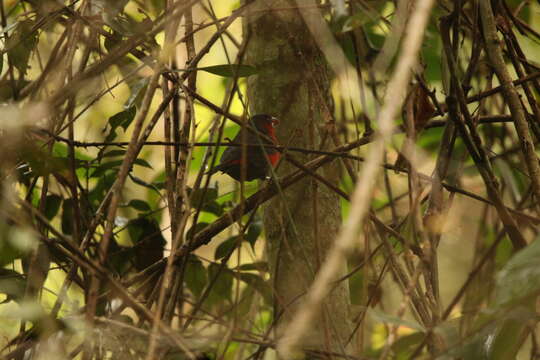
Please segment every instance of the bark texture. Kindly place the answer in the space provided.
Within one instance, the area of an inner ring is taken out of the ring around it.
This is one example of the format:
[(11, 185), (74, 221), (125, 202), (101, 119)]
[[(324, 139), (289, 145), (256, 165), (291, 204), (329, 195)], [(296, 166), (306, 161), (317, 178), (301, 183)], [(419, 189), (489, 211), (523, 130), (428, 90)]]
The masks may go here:
[[(248, 96), (251, 114), (267, 113), (278, 117), (281, 121), (277, 133), (281, 145), (319, 149), (332, 147), (331, 136), (326, 134), (324, 114), (328, 114), (331, 108), (330, 81), (325, 60), (298, 11), (290, 8), (293, 3), (301, 6), (301, 2), (273, 1), (271, 7), (265, 3), (245, 17), (245, 36), (249, 38), (245, 63), (257, 66), (261, 71), (258, 75), (248, 78)], [(278, 319), (276, 336), (283, 334), (291, 317), (302, 303), (302, 295), (306, 292), (338, 231), (341, 224), (341, 210), (338, 196), (322, 184), (307, 176), (305, 180), (286, 190), (264, 207), (264, 222), (275, 297), (275, 315)], [(347, 347), (347, 341), (351, 330), (349, 312), (349, 291), (347, 281), (336, 286), (320, 311), (321, 317), (314, 325), (304, 344), (306, 348), (343, 353)], [(339, 168), (334, 164), (322, 169), (318, 173), (337, 184)], [(283, 160), (276, 172), (278, 178), (297, 169)], [(293, 157), (302, 162), (309, 160), (310, 155), (294, 153)], [(343, 274), (347, 265), (343, 264)]]

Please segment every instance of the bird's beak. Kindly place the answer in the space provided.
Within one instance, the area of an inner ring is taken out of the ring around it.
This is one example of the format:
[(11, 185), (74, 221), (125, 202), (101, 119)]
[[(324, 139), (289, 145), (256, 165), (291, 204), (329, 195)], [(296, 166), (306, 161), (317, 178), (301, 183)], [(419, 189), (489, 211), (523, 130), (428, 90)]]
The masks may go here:
[(273, 127), (276, 127), (280, 123), (279, 119), (278, 119), (275, 117), (271, 117), (271, 123)]

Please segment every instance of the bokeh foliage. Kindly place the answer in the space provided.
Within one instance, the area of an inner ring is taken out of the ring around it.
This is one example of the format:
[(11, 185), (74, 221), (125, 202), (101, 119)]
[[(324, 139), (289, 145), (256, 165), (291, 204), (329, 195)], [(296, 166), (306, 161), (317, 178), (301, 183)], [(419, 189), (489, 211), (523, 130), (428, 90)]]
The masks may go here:
[[(237, 184), (223, 176), (209, 178), (205, 172), (219, 159), (220, 145), (233, 138), (239, 126), (233, 123), (249, 113), (249, 100), (245, 96), (246, 78), (265, 70), (242, 63), (246, 38), (241, 25), (244, 4), (221, 1), (31, 1), (2, 1), (0, 72), (0, 336), (3, 356), (37, 358), (144, 358), (147, 354), (153, 318), (133, 304), (138, 303), (161, 318), (168, 330), (158, 332), (158, 355), (164, 359), (262, 359), (264, 352), (274, 355), (272, 284), (264, 254), (264, 235), (257, 206), (206, 238), (202, 235), (233, 212), (268, 182)], [(431, 15), (414, 80), (393, 140), (387, 149), (385, 171), (372, 198), (373, 215), (360, 236), (365, 240), (350, 255), (348, 280), (359, 347), (353, 358), (393, 358), (534, 359), (539, 355), (537, 330), (539, 282), (538, 207), (510, 112), (500, 91), (484, 94), (500, 84), (483, 50), (477, 1), (438, 1)], [(334, 85), (333, 132), (344, 143), (351, 143), (378, 128), (373, 122), (399, 52), (384, 48), (391, 40), (400, 45), (398, 5), (409, 1), (324, 1), (319, 7), (341, 50), (362, 78), (362, 98), (349, 99)], [(503, 54), (513, 79), (532, 77), (519, 90), (535, 145), (539, 140), (539, 78), (540, 5), (528, 0), (493, 1)], [(479, 144), (486, 151), (502, 199), (529, 245), (519, 250), (513, 247), (460, 132), (448, 133), (448, 96), (453, 95), (451, 82), (455, 80), (467, 96), (483, 95), (467, 104), (475, 122), (466, 126), (477, 131)], [(352, 175), (361, 169), (363, 148), (350, 151), (350, 173), (344, 160), (338, 185), (344, 217), (348, 215), (348, 196), (356, 185)], [(434, 167), (446, 157), (442, 208), (436, 220), (428, 218)], [(126, 163), (129, 167), (109, 235), (106, 219), (114, 188)], [(418, 159), (398, 166), (398, 155), (407, 136), (414, 137)], [(449, 67), (440, 20), (451, 22), (451, 47), (458, 69)], [(92, 330), (88, 325), (88, 302), (96, 300)], [(160, 77), (155, 95), (145, 100), (157, 71)], [(140, 114), (145, 132), (133, 138)], [(415, 132), (407, 132), (407, 115), (414, 117)], [(172, 244), (179, 255), (166, 266)], [(97, 292), (90, 291), (92, 280), (100, 278)], [(103, 256), (103, 238), (110, 235), (110, 241)], [(94, 337), (94, 353), (84, 346)], [(135, 152), (134, 145), (141, 138), (143, 147)], [(311, 358), (329, 358), (313, 352)], [(423, 227), (414, 221), (421, 214)], [(155, 115), (158, 123), (147, 128)]]

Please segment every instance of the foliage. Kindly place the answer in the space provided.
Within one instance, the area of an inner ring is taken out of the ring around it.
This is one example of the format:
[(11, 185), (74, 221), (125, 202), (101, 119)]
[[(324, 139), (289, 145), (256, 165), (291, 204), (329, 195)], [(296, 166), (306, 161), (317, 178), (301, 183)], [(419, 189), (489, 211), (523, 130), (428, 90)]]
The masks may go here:
[[(247, 15), (246, 5), (217, 1), (105, 1), (97, 2), (29, 1), (3, 2), (0, 65), (0, 100), (3, 114), (0, 129), (0, 317), (2, 356), (9, 358), (145, 358), (149, 352), (162, 359), (260, 359), (276, 345), (270, 335), (279, 320), (274, 308), (271, 268), (264, 256), (264, 228), (260, 210), (271, 196), (282, 196), (292, 176), (282, 175), (279, 191), (267, 182), (237, 184), (220, 175), (210, 178), (206, 172), (219, 161), (219, 147), (233, 137), (243, 116), (247, 114), (246, 80), (264, 72), (266, 66), (281, 66), (270, 61), (263, 66), (245, 65), (241, 18)], [(352, 358), (424, 358), (500, 359), (538, 357), (536, 301), (539, 293), (538, 201), (531, 164), (525, 160), (528, 145), (512, 123), (517, 119), (484, 48), (477, 1), (439, 1), (432, 12), (418, 64), (391, 143), (386, 150), (385, 174), (377, 178), (377, 190), (371, 195), (371, 214), (362, 230), (362, 246), (350, 252), (348, 281), (355, 315), (351, 321), (358, 344)], [(362, 80), (360, 98), (351, 98), (336, 85), (332, 94), (335, 104), (325, 124), (314, 124), (321, 133), (329, 129), (327, 144), (352, 143), (377, 130), (376, 117), (406, 34), (403, 28), (415, 8), (400, 9), (400, 1), (356, 1), (326, 1), (319, 9), (339, 49)], [(528, 1), (493, 1), (506, 69), (521, 84), (518, 90), (532, 147), (540, 140), (538, 95), (539, 5)], [(288, 133), (281, 141), (290, 157), (303, 152), (313, 157), (342, 158), (333, 188), (342, 198), (345, 218), (365, 152), (357, 145), (348, 150), (298, 149)], [(327, 351), (306, 353), (314, 358), (331, 358)], [(343, 4), (348, 13), (338, 15), (338, 4)], [(461, 101), (454, 113), (451, 101)]]

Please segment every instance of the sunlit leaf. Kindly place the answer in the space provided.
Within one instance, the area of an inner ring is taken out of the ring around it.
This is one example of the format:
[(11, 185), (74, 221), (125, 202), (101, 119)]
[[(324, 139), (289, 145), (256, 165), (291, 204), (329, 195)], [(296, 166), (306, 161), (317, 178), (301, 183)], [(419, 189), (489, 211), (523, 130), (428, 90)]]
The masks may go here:
[(341, 31), (343, 32), (347, 32), (364, 25), (373, 20), (373, 16), (379, 17), (378, 16), (378, 14), (369, 14), (363, 11), (358, 13), (351, 16), (347, 17), (343, 23)]

